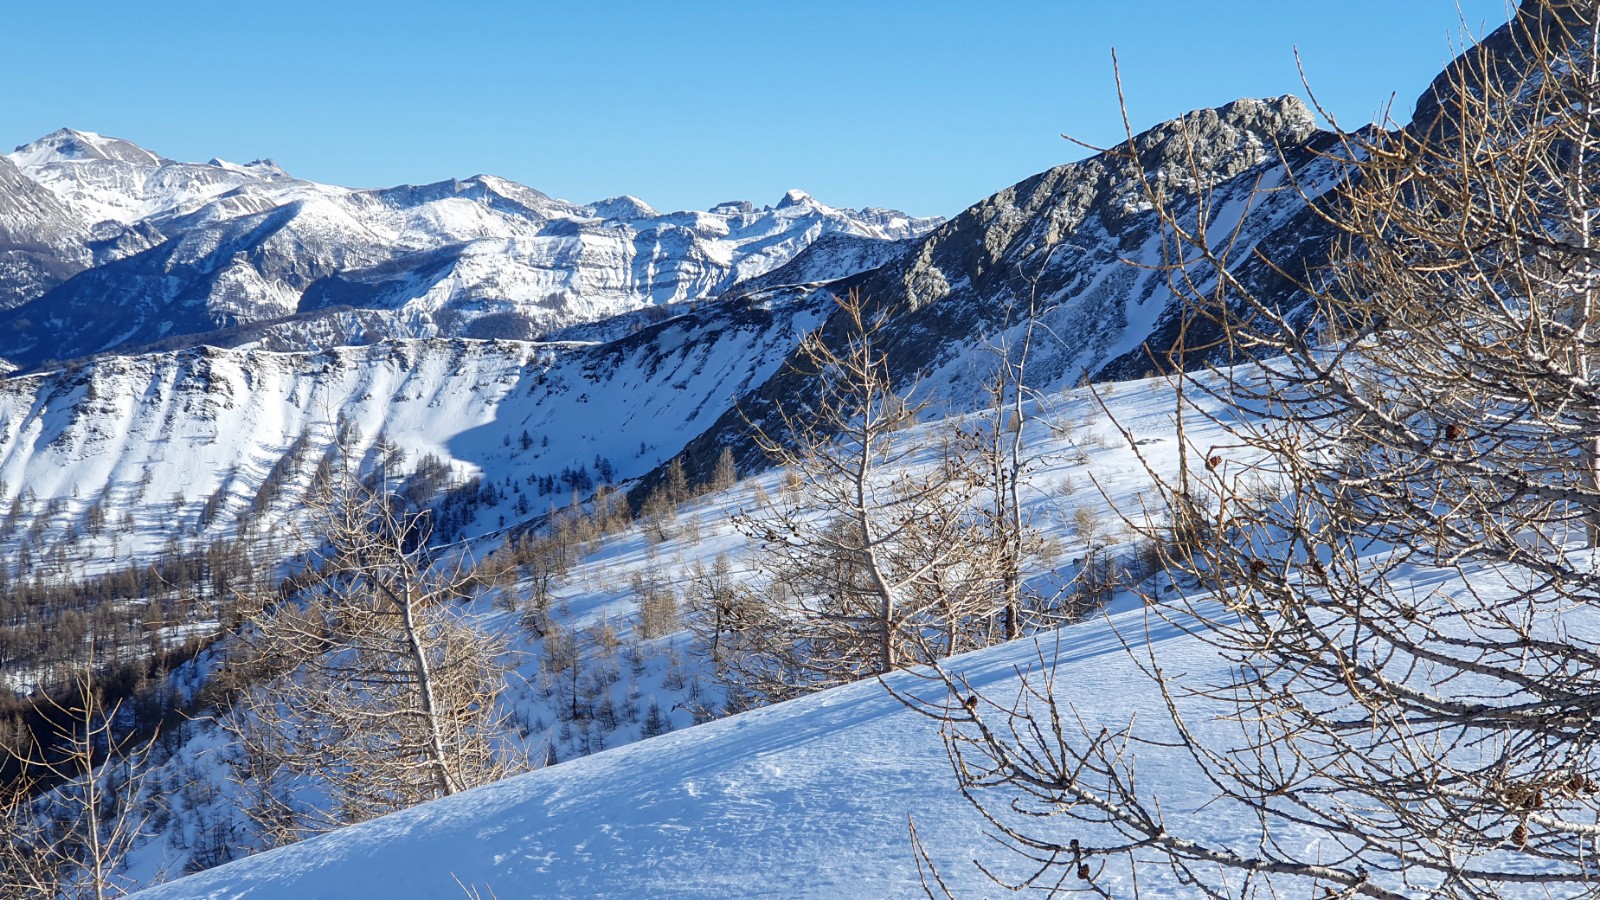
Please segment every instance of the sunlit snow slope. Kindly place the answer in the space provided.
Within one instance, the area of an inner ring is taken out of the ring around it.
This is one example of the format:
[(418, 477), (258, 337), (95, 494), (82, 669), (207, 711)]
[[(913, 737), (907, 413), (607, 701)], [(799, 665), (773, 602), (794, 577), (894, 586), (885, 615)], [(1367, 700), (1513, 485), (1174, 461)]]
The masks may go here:
[[(541, 896), (663, 896), (884, 897), (922, 894), (906, 825), (911, 816), (946, 880), (965, 894), (984, 896), (999, 892), (969, 861), (978, 856), (1014, 875), (1022, 868), (995, 853), (980, 818), (959, 798), (935, 724), (904, 707), (874, 681), (747, 713), (567, 763), (214, 869), (144, 894), (152, 898), (312, 898), (461, 897), (457, 881), (502, 898)], [(1159, 716), (1159, 699), (1141, 679), (1114, 631), (1142, 638), (1141, 612), (1065, 629), (1058, 678), (1093, 716), (1123, 721), (1133, 712)], [(1035, 645), (1025, 641), (973, 654), (952, 665), (999, 699), (1014, 690), (1016, 668), (1040, 665)], [(1203, 803), (1204, 790), (1158, 759), (1151, 759), (1144, 776), (1166, 787), (1170, 810), (1193, 809)], [(1177, 657), (1190, 673), (1202, 674), (1213, 662), (1193, 648)], [(890, 681), (898, 689), (935, 694), (930, 684), (903, 675)], [(1126, 882), (1106, 881), (1118, 897)], [(1179, 889), (1146, 896), (1190, 896)], [(1164, 629), (1158, 640), (1178, 640)]]
[[(882, 682), (862, 682), (584, 757), (229, 864), (152, 890), (151, 898), (344, 898), (497, 896), (669, 896), (878, 897), (923, 895), (909, 832), (910, 820), (945, 883), (960, 897), (1004, 894), (974, 862), (1010, 880), (1027, 877), (1027, 862), (1002, 851), (986, 836), (986, 823), (958, 793), (937, 724), (903, 705), (888, 689), (942, 705), (943, 687), (914, 673), (898, 673)], [(1193, 634), (1198, 624), (1159, 575), (1147, 585), (1163, 602), (1149, 607), (1130, 593), (1117, 594), (1103, 613), (1040, 636), (949, 660), (948, 667), (981, 695), (992, 718), (1016, 699), (1023, 674), (1053, 669), (1056, 701), (1069, 730), (1134, 727), (1137, 780), (1156, 798), (1173, 832), (1248, 853), (1262, 838), (1250, 810), (1215, 800), (1215, 790), (1177, 745), (1164, 696), (1148, 675), (1152, 652), (1168, 675), (1182, 680), (1176, 701), (1195, 740), (1213, 750), (1239, 746), (1244, 737), (1223, 706), (1189, 692), (1236, 679), (1234, 665)], [(1120, 554), (1132, 537), (1117, 528), (1112, 509), (1134, 514), (1151, 485), (1145, 463), (1162, 473), (1174, 471), (1173, 394), (1158, 380), (1048, 396), (1024, 440), (1036, 457), (1027, 491), (1030, 518), (1056, 541), (1050, 571), (1038, 573), (1039, 585), (1073, 577), (1088, 546), (1077, 509), (1099, 521), (1096, 547)], [(737, 571), (747, 571), (749, 550), (719, 518), (744, 503), (752, 484), (698, 502), (694, 537), (665, 543), (657, 557), (647, 558), (635, 533), (607, 543), (585, 564), (616, 579), (643, 566), (671, 578), (715, 552), (731, 551)], [(1196, 894), (1149, 854), (1134, 868), (1120, 856), (1092, 869), (1094, 884), (1112, 896), (1189, 898)], [(626, 626), (625, 596), (573, 585), (572, 606), (584, 620), (615, 616)], [(1279, 822), (1271, 835), (1279, 851), (1313, 859), (1338, 850)], [(1059, 842), (1107, 837), (1068, 820), (1034, 820), (1032, 833)], [(1463, 591), (1462, 576), (1414, 569), (1401, 574), (1426, 591)], [(1224, 439), (1218, 423), (1191, 416), (1187, 436), (1202, 449)], [(779, 490), (780, 472), (760, 479), (766, 490)], [(1224, 613), (1200, 599), (1206, 617)]]
[[(151, 897), (354, 898), (463, 896), (457, 881), (496, 896), (903, 896), (920, 892), (907, 832), (910, 815), (948, 878), (975, 894), (993, 889), (968, 862), (977, 853), (994, 862), (979, 820), (955, 791), (937, 729), (871, 681), (634, 743), (214, 869), (147, 893)], [(1139, 462), (1110, 426), (1090, 390), (1075, 390), (1048, 398), (1025, 436), (1037, 460), (1028, 496), (1032, 519), (1058, 540), (1057, 573), (1040, 573), (1041, 583), (1071, 576), (1086, 547), (1068, 523), (1080, 505), (1110, 523), (1108, 504), (1131, 505), (1150, 484)], [(654, 549), (634, 530), (609, 538), (560, 591), (575, 625), (606, 619), (629, 630), (633, 606), (625, 582), (635, 571), (680, 581), (690, 565), (726, 551), (738, 573), (749, 573), (751, 547), (728, 526), (727, 515), (747, 503), (753, 482), (697, 502), (686, 514), (698, 524)], [(1141, 683), (1114, 630), (1142, 640), (1142, 610), (1062, 630), (1064, 677), (1092, 714), (1117, 720), (1160, 701)], [(1157, 465), (1169, 467), (1175, 451), (1167, 419), (1171, 396), (1160, 381), (1116, 386), (1102, 398)], [(1039, 647), (1027, 641), (967, 656), (955, 666), (1004, 699), (1020, 666), (1038, 665)], [(899, 676), (896, 687), (936, 697), (933, 684)], [(782, 472), (761, 475), (763, 490), (780, 491)], [(1193, 648), (1184, 652), (1198, 670), (1212, 664)], [(1203, 440), (1208, 429), (1197, 423), (1193, 435)]]

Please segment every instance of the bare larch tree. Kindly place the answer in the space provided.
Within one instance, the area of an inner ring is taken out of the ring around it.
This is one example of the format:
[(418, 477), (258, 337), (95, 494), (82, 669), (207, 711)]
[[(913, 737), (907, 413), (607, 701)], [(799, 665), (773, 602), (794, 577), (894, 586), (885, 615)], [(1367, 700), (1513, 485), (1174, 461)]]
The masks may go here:
[[(473, 595), (482, 584), (468, 563), (438, 559), (429, 552), (426, 515), (401, 511), (390, 493), (347, 475), (329, 478), (310, 501), (319, 546), (285, 598), (266, 606), (249, 633), (253, 665), (271, 676), (244, 694), (229, 719), (244, 748), (242, 772), (259, 804), (250, 813), (276, 843), (375, 816), (496, 780), (525, 767), (498, 699), (509, 667), (503, 641), (464, 620), (457, 602)], [(328, 803), (295, 803), (297, 791), (306, 786), (328, 798)]]
[(96, 682), (93, 650), (87, 666), (75, 676), (69, 699), (48, 698), (43, 702), (55, 734), (50, 742), (30, 734), (23, 746), (0, 746), (0, 750), (20, 765), (21, 776), (0, 789), (0, 900), (55, 900), (60, 897), (103, 899), (128, 895), (136, 885), (124, 875), (128, 854), (143, 835), (157, 799), (145, 796), (147, 766), (155, 735), (132, 735), (118, 725), (119, 704), (107, 705)]
[(736, 517), (737, 528), (758, 543), (764, 597), (741, 594), (737, 603), (690, 603), (717, 612), (716, 648), (723, 679), (734, 689), (764, 700), (776, 700), (883, 673), (981, 645), (997, 612), (977, 498), (979, 477), (957, 446), (962, 438), (951, 429), (934, 434), (909, 433), (921, 408), (908, 400), (914, 391), (893, 386), (879, 338), (885, 321), (870, 314), (859, 295), (838, 299), (838, 332), (830, 343), (819, 331), (805, 338), (794, 366), (816, 381), (815, 399), (804, 407), (780, 407), (777, 422), (751, 424), (756, 440), (768, 457), (787, 469), (788, 484), (774, 495), (758, 495), (753, 508)]
[[(1181, 882), (1209, 896), (1497, 897), (1511, 891), (1587, 897), (1600, 892), (1600, 731), (1599, 404), (1596, 215), (1600, 205), (1600, 64), (1595, 0), (1527, 0), (1504, 31), (1460, 57), (1434, 89), (1437, 103), (1408, 127), (1346, 133), (1329, 158), (1345, 170), (1329, 193), (1299, 185), (1341, 236), (1333, 267), (1305, 286), (1307, 305), (1284, 311), (1231, 276), (1234, 234), (1212, 233), (1213, 211), (1199, 199), (1149, 194), (1169, 229), (1172, 284), (1224, 341), (1179, 350), (1241, 365), (1177, 375), (1181, 425), (1207, 416), (1226, 438), (1185, 448), (1178, 472), (1153, 470), (1165, 499), (1163, 514), (1143, 521), (1183, 599), (1149, 597), (1152, 611), (1213, 646), (1233, 675), (1200, 683), (1171, 676), (1156, 644), (1143, 659), (1172, 722), (1154, 730), (1078, 717), (1046, 673), (1025, 678), (1020, 697), (984, 695), (946, 674), (952, 701), (935, 705), (965, 794), (985, 813), (1000, 840), (1036, 863), (1031, 886), (1095, 890), (1109, 860), (1172, 866)], [(1179, 756), (1214, 793), (1204, 815), (1240, 822), (1249, 839), (1225, 843), (1161, 803), (1162, 788), (1136, 777), (1134, 759), (1159, 753)], [(1194, 722), (1219, 716), (1234, 723), (1240, 742), (1223, 747), (1195, 738)]]

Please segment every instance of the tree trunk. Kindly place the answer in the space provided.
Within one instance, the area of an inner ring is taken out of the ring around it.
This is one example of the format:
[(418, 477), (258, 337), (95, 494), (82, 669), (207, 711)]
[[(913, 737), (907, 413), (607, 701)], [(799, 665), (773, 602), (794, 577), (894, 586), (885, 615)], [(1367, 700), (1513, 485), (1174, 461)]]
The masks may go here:
[(434, 690), (434, 680), (415, 616), (416, 597), (408, 591), (403, 597), (388, 589), (392, 601), (399, 607), (407, 648), (418, 676), (418, 698), (427, 734), (430, 765), (433, 770), (435, 784), (441, 796), (447, 796), (459, 790), (450, 774), (447, 762), (448, 757), (440, 722), (440, 717)]

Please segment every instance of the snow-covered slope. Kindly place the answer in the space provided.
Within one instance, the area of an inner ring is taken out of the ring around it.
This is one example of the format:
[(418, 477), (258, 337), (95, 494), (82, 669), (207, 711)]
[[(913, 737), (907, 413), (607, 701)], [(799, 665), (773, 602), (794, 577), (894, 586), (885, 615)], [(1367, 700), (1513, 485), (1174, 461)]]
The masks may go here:
[[(575, 847), (605, 825), (584, 817), (604, 814), (643, 781), (668, 778), (632, 802), (645, 819), (623, 818), (614, 824), (618, 838), (637, 843), (655, 831), (675, 840), (729, 841), (718, 829), (775, 829), (748, 864), (772, 864), (851, 853), (878, 869), (903, 841), (904, 813), (916, 797), (941, 798), (937, 741), (924, 722), (905, 717), (864, 685), (793, 707), (791, 716), (754, 719), (687, 744), (646, 740), (668, 756), (626, 756), (614, 765), (638, 769), (629, 779), (594, 794), (599, 807), (571, 794), (548, 819), (550, 831), (569, 834)], [(724, 555), (736, 580), (755, 578), (751, 543), (736, 532), (728, 518), (757, 492), (780, 493), (785, 473), (770, 470), (733, 488), (688, 504), (664, 533), (647, 522), (608, 536), (555, 585), (550, 614), (569, 634), (606, 624), (629, 649), (608, 658), (592, 644), (585, 651), (585, 673), (619, 711), (611, 728), (601, 726), (599, 716), (576, 722), (561, 718), (565, 697), (542, 690), (542, 644), (490, 595), (463, 611), (479, 623), (511, 638), (520, 657), (519, 676), (509, 679), (508, 705), (534, 742), (550, 739), (562, 759), (635, 741), (642, 735), (638, 711), (654, 704), (680, 730), (691, 723), (690, 706), (716, 706), (724, 699), (684, 632), (643, 640), (637, 623), (640, 579), (682, 592), (696, 566), (710, 568)], [(1073, 531), (1074, 510), (1081, 506), (1110, 523), (1108, 504), (1131, 503), (1149, 484), (1137, 460), (1099, 417), (1097, 400), (1080, 389), (1046, 400), (1052, 418), (1031, 423), (1025, 437), (1037, 457), (1028, 501), (1032, 520), (1056, 539), (1060, 554), (1038, 578), (1041, 589), (1073, 576), (1090, 539)], [(214, 726), (199, 720), (183, 729), (180, 748), (153, 777), (171, 823), (136, 852), (131, 873), (141, 884), (201, 859), (217, 861), (261, 849), (240, 809), (245, 792), (228, 780), (228, 750)], [(1143, 452), (1167, 466), (1175, 445), (1165, 433), (1170, 394), (1158, 384), (1120, 386), (1106, 400), (1138, 438)], [(626, 890), (628, 870), (619, 868), (613, 882), (574, 881), (586, 858), (581, 854), (560, 864), (557, 879), (538, 883), (532, 868), (493, 883), (498, 896), (563, 895)], [(728, 893), (742, 876), (734, 865), (726, 881), (710, 866), (691, 878), (693, 863), (666, 858), (693, 846), (677, 842), (654, 851), (669, 878), (690, 891), (703, 879), (706, 893)], [(174, 677), (188, 697), (209, 669), (225, 664), (230, 645), (225, 641)], [(866, 879), (856, 895), (877, 896), (908, 878), (905, 871), (883, 870), (878, 880)], [(861, 822), (829, 821), (827, 803), (858, 809), (884, 805)], [(677, 835), (665, 819), (635, 832), (625, 823), (675, 815), (706, 836)], [(745, 734), (759, 735), (760, 753), (776, 757), (773, 771), (761, 775), (767, 756), (746, 761)], [(551, 838), (525, 824), (505, 825), (506, 841)], [(617, 770), (576, 768), (575, 792)], [(692, 769), (687, 785), (671, 781), (674, 766), (693, 765), (696, 757), (712, 769)], [(307, 896), (340, 896), (337, 879), (355, 877), (349, 871), (326, 882)], [(417, 896), (449, 896), (430, 880)], [(826, 791), (848, 789), (851, 800), (828, 800)], [(840, 761), (859, 759), (864, 771), (852, 775)], [(505, 589), (510, 596), (527, 595), (526, 584)], [(552, 778), (572, 764), (565, 761), (549, 771)], [(771, 893), (793, 893), (796, 881)], [(912, 464), (932, 464), (926, 453)], [(609, 667), (620, 679), (602, 677)], [(328, 856), (329, 865), (349, 864)]]
[[(1004, 894), (976, 863), (1013, 882), (1033, 873), (1028, 861), (1002, 851), (990, 838), (985, 820), (961, 798), (936, 723), (909, 709), (884, 688), (942, 705), (943, 687), (913, 672), (902, 672), (600, 752), (231, 863), (149, 891), (151, 898), (448, 898), (464, 896), (893, 897), (923, 895), (921, 875), (908, 824), (956, 897)], [(1221, 800), (1178, 741), (1166, 704), (1177, 703), (1190, 739), (1215, 752), (1242, 745), (1251, 735), (1206, 688), (1237, 683), (1237, 663), (1200, 638), (1189, 605), (1174, 598), (1151, 607), (1127, 593), (1115, 596), (1103, 614), (1044, 635), (974, 652), (946, 664), (984, 698), (992, 723), (1017, 697), (1023, 675), (1050, 669), (1065, 729), (1090, 735), (1131, 726), (1139, 742), (1129, 745), (1139, 785), (1158, 801), (1168, 831), (1249, 854), (1265, 839), (1250, 809)], [(1026, 492), (1034, 521), (1058, 542), (1046, 580), (1071, 577), (1090, 541), (1114, 553), (1126, 551), (1113, 527), (1092, 538), (1069, 526), (1079, 509), (1104, 523), (1112, 508), (1134, 515), (1149, 484), (1141, 459), (1162, 473), (1174, 470), (1173, 393), (1159, 380), (1043, 397), (1050, 418), (1031, 422), (1023, 438), (1037, 457)], [(668, 540), (652, 559), (636, 530), (603, 544), (564, 590), (575, 624), (607, 619), (628, 630), (627, 593), (595, 584), (645, 571), (672, 580), (714, 553), (731, 552), (738, 572), (749, 549), (721, 520), (757, 487), (749, 484), (704, 499), (692, 509), (694, 534)], [(1096, 858), (1089, 874), (1102, 896), (1188, 898), (1196, 893), (1151, 851), (1135, 847), (1132, 857)], [(1340, 856), (1329, 837), (1279, 821), (1271, 825), (1272, 852), (1304, 860)], [(1026, 824), (1030, 833), (1058, 842), (1111, 840), (1095, 826), (1064, 818), (1037, 817)], [(1471, 574), (1411, 568), (1401, 575), (1430, 593), (1464, 592)], [(1202, 416), (1190, 418), (1187, 436), (1200, 447), (1224, 440), (1218, 425)], [(1149, 652), (1182, 689), (1166, 695), (1151, 681)], [(1413, 872), (1403, 889), (1426, 895), (1429, 875)], [(1551, 896), (1535, 883), (1505, 896)], [(760, 487), (778, 491), (781, 473), (767, 473)], [(1205, 617), (1224, 615), (1207, 601), (1196, 601)], [(994, 795), (989, 808), (1004, 816), (1004, 795)], [(1107, 409), (1125, 435), (1100, 420)], [(1379, 883), (1401, 888), (1390, 872)]]
[[(0, 163), (0, 253), (10, 244), (35, 250), (22, 273), (8, 278), (0, 257), (0, 311), (13, 306), (0, 323), (0, 357), (25, 366), (158, 342), (237, 344), (241, 328), (271, 321), (280, 337), (296, 332), (299, 350), (387, 338), (444, 337), (538, 337), (556, 329), (652, 305), (709, 299), (735, 283), (779, 268), (824, 235), (848, 235), (870, 246), (918, 236), (938, 222), (875, 208), (835, 210), (793, 190), (772, 208), (727, 202), (708, 212), (659, 213), (631, 196), (577, 206), (494, 176), (377, 190), (352, 190), (292, 179), (270, 162), (181, 164), (117, 139), (65, 129), (19, 148)], [(839, 278), (880, 257), (861, 252), (833, 257), (821, 276)], [(368, 311), (357, 328), (339, 314), (346, 307)]]
[[(107, 356), (64, 370), (0, 381), (0, 508), (13, 510), (0, 529), (0, 547), (66, 551), (74, 573), (149, 558), (173, 539), (195, 546), (234, 535), (241, 522), (265, 535), (295, 504), (318, 459), (338, 445), (362, 458), (380, 436), (406, 454), (409, 466), (432, 454), (464, 478), (477, 476), (495, 485), (498, 500), (482, 505), (468, 533), (494, 529), (569, 498), (534, 494), (534, 481), (605, 462), (617, 480), (636, 477), (658, 465), (725, 412), (738, 395), (767, 379), (798, 338), (820, 318), (808, 300), (772, 294), (708, 305), (603, 343), (451, 340), (407, 341), (306, 353), (201, 348), (131, 357)], [(96, 535), (85, 527), (93, 507), (113, 513), (121, 526)]]
[(7, 158), (0, 156), (0, 310), (17, 305), (39, 295), (90, 265), (89, 230), (53, 193), (29, 179)]
[[(994, 896), (1001, 891), (970, 863), (979, 858), (1013, 879), (1023, 875), (1021, 860), (1004, 858), (985, 835), (985, 822), (960, 798), (935, 724), (903, 706), (874, 681), (743, 714), (532, 773), (230, 864), (149, 891), (151, 899), (454, 898), (467, 886), (497, 897), (906, 897), (923, 895), (907, 825), (911, 817), (941, 874), (959, 896)], [(1064, 628), (1057, 682), (1070, 685), (1084, 715), (1122, 724), (1135, 712), (1159, 721), (1160, 702), (1116, 637), (1142, 635), (1142, 612)], [(1039, 668), (1039, 647), (1026, 641), (974, 653), (951, 664), (998, 701), (1015, 692), (1017, 669)], [(1211, 835), (1236, 837), (1235, 824), (1202, 813), (1207, 786), (1188, 780), (1172, 755), (1149, 758), (1140, 775), (1161, 786), (1173, 818), (1209, 819)], [(1218, 675), (1219, 661), (1192, 645), (1161, 648), (1174, 665), (1199, 678)], [(1144, 897), (1192, 897), (1153, 867), (1139, 879)], [(889, 681), (894, 688), (936, 697), (931, 684), (903, 675)], [(1098, 880), (1114, 897), (1129, 895), (1126, 874)], [(1156, 640), (1164, 646), (1182, 642), (1173, 629), (1157, 629)]]

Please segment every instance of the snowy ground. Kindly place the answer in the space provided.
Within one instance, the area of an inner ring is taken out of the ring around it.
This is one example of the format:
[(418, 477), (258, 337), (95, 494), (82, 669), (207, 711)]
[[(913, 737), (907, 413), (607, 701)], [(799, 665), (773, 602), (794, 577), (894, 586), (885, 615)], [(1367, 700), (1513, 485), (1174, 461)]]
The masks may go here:
[[(921, 879), (908, 832), (911, 819), (945, 882), (960, 896), (1002, 894), (974, 862), (1010, 878), (1024, 875), (1024, 863), (994, 844), (980, 816), (961, 798), (936, 723), (905, 707), (877, 682), (862, 683), (694, 726), (686, 701), (719, 699), (685, 632), (647, 641), (636, 635), (636, 575), (681, 588), (688, 570), (726, 554), (737, 577), (752, 577), (752, 549), (727, 521), (758, 490), (781, 491), (782, 472), (769, 472), (685, 506), (663, 535), (637, 525), (606, 537), (556, 586), (553, 616), (574, 632), (607, 622), (625, 648), (609, 659), (588, 647), (584, 673), (620, 712), (610, 729), (560, 723), (554, 711), (563, 700), (540, 685), (541, 644), (489, 596), (462, 610), (486, 627), (509, 633), (522, 660), (506, 697), (534, 742), (553, 740), (560, 764), (161, 885), (193, 863), (210, 838), (243, 853), (257, 849), (244, 829), (237, 787), (227, 783), (223, 734), (205, 722), (191, 724), (178, 751), (155, 772), (150, 789), (168, 801), (158, 837), (136, 851), (129, 873), (151, 898), (322, 898), (592, 896), (778, 896), (871, 897), (921, 895)], [(1162, 472), (1176, 466), (1172, 392), (1157, 380), (1058, 392), (1044, 399), (1047, 415), (1031, 423), (1024, 442), (1036, 456), (1026, 497), (1034, 522), (1057, 541), (1051, 570), (1038, 574), (1040, 582), (1070, 579), (1093, 541), (1126, 552), (1129, 539), (1116, 511), (1137, 517), (1152, 487), (1140, 458)], [(1176, 595), (1154, 608), (1122, 593), (1099, 615), (1045, 636), (978, 651), (949, 663), (984, 695), (1003, 704), (1017, 693), (1023, 673), (1053, 666), (1058, 700), (1090, 732), (1135, 723), (1140, 737), (1160, 743), (1173, 735), (1162, 696), (1140, 665), (1148, 648), (1189, 686), (1227, 682), (1235, 673), (1213, 650), (1187, 633)], [(1169, 822), (1200, 839), (1247, 849), (1261, 840), (1251, 815), (1213, 800), (1214, 791), (1184, 754), (1147, 746), (1135, 764), (1141, 784), (1154, 787)], [(1110, 896), (1191, 897), (1196, 893), (1159, 865), (1114, 862), (1092, 875)], [(1235, 746), (1240, 737), (1215, 708), (1196, 700), (1187, 723), (1207, 746)], [(638, 712), (653, 702), (668, 713), (675, 731), (643, 740)], [(1206, 455), (1225, 438), (1218, 425), (1189, 417), (1187, 437)], [(1325, 854), (1315, 835), (1276, 828), (1277, 846), (1302, 848), (1305, 860)], [(937, 683), (902, 672), (888, 686), (939, 702), (943, 695)], [(1422, 591), (1455, 592), (1459, 579), (1435, 572), (1410, 575)], [(1058, 840), (1093, 836), (1082, 826), (1046, 821), (1040, 833)], [(209, 663), (203, 659), (179, 678), (196, 679)]]
[[(1004, 852), (988, 837), (988, 826), (958, 794), (936, 723), (905, 707), (885, 687), (938, 702), (943, 689), (913, 673), (899, 673), (883, 683), (865, 682), (739, 715), (534, 772), (215, 869), (142, 895), (154, 898), (362, 898), (728, 896), (884, 897), (919, 896), (924, 892), (908, 829), (911, 820), (945, 883), (960, 897), (1005, 894), (977, 865), (1011, 880), (1027, 874), (1025, 862)], [(947, 665), (987, 698), (1003, 705), (1015, 697), (1022, 677), (1053, 666), (1058, 702), (1090, 732), (1136, 721), (1140, 737), (1155, 742), (1173, 738), (1162, 697), (1142, 667), (1147, 649), (1189, 686), (1227, 682), (1229, 664), (1184, 630), (1192, 621), (1174, 607), (1146, 608), (1123, 599), (1100, 616), (1045, 637), (989, 648), (953, 660)], [(1137, 777), (1156, 796), (1171, 828), (1195, 839), (1247, 849), (1260, 839), (1247, 811), (1215, 800), (1214, 790), (1182, 752), (1146, 747), (1136, 762)], [(1198, 894), (1148, 857), (1135, 871), (1121, 858), (1093, 871), (1094, 885), (1115, 897), (1189, 898)], [(1242, 735), (1213, 706), (1184, 702), (1195, 737), (1209, 747), (1237, 746)], [(1279, 825), (1272, 831), (1278, 847), (1307, 861), (1329, 855), (1316, 836)], [(1034, 834), (1061, 842), (1096, 834), (1089, 827), (1063, 820), (1034, 822)], [(1528, 896), (1568, 896), (1541, 888)]]
[[(592, 646), (584, 664), (595, 677), (610, 668), (616, 681), (603, 691), (622, 714), (618, 728), (597, 735), (557, 721), (559, 698), (540, 689), (540, 644), (486, 598), (467, 611), (487, 627), (511, 633), (523, 660), (507, 697), (534, 741), (554, 740), (561, 765), (458, 798), (262, 856), (168, 887), (153, 896), (236, 896), (242, 891), (289, 897), (460, 896), (453, 877), (494, 890), (497, 896), (669, 893), (880, 896), (913, 892), (917, 877), (906, 837), (907, 816), (914, 813), (942, 868), (965, 863), (986, 844), (977, 820), (956, 795), (935, 727), (890, 698), (878, 684), (865, 684), (691, 728), (690, 701), (721, 699), (683, 633), (648, 641), (635, 638), (634, 576), (653, 577), (680, 588), (689, 569), (726, 553), (737, 577), (749, 577), (751, 548), (727, 520), (757, 489), (778, 492), (783, 473), (771, 472), (685, 506), (662, 541), (638, 526), (610, 536), (557, 586), (554, 614), (570, 630), (611, 623), (627, 647), (613, 659), (600, 659)], [(1079, 507), (1095, 511), (1101, 544), (1129, 540), (1109, 506), (1136, 511), (1150, 482), (1133, 452), (1087, 389), (1049, 397), (1047, 417), (1031, 423), (1026, 442), (1037, 456), (1027, 499), (1036, 525), (1058, 540), (1057, 571), (1040, 574), (1041, 581), (1069, 579), (1087, 548), (1072, 515)], [(196, 733), (158, 777), (173, 799), (175, 827), (136, 853), (133, 873), (144, 884), (183, 867), (201, 831), (225, 833), (239, 825), (215, 730), (196, 725)], [(1151, 696), (1128, 688), (1137, 682), (1108, 624), (1089, 622), (1062, 632), (1073, 683), (1104, 702), (1102, 712), (1122, 719)], [(1175, 464), (1168, 389), (1157, 381), (1117, 385), (1101, 397), (1144, 454), (1165, 469)], [(1018, 665), (1037, 663), (1037, 648), (1025, 643), (971, 656), (961, 665), (982, 682), (1001, 686)], [(640, 742), (638, 712), (653, 702), (669, 714), (676, 733)], [(1116, 627), (1139, 627), (1138, 612), (1123, 612)], [(631, 745), (575, 760), (585, 750)]]
[[(961, 893), (979, 896), (1000, 893), (969, 861), (977, 857), (1017, 874), (984, 835), (984, 824), (958, 794), (935, 724), (904, 707), (877, 683), (870, 681), (743, 714), (535, 772), (202, 873), (144, 894), (152, 898), (298, 898), (462, 897), (458, 882), (502, 898), (533, 896), (760, 896), (889, 897), (922, 893), (907, 831), (911, 816), (946, 880)], [(1122, 723), (1133, 713), (1159, 716), (1159, 699), (1141, 677), (1117, 635), (1143, 635), (1144, 612), (1132, 610), (1063, 630), (1058, 675), (1091, 715)], [(1015, 684), (1017, 668), (1037, 667), (1041, 648), (1026, 640), (972, 654), (953, 663), (979, 687), (1001, 696)], [(1151, 759), (1144, 776), (1163, 785), (1169, 811), (1198, 810), (1207, 794), (1162, 759)], [(1198, 674), (1215, 664), (1192, 641), (1169, 657)], [(933, 684), (899, 675), (891, 685), (936, 696)], [(1146, 896), (1191, 896), (1182, 888), (1145, 883)], [(1163, 645), (1185, 642), (1167, 627), (1154, 635)], [(1120, 878), (1108, 877), (1103, 886), (1122, 897)]]

